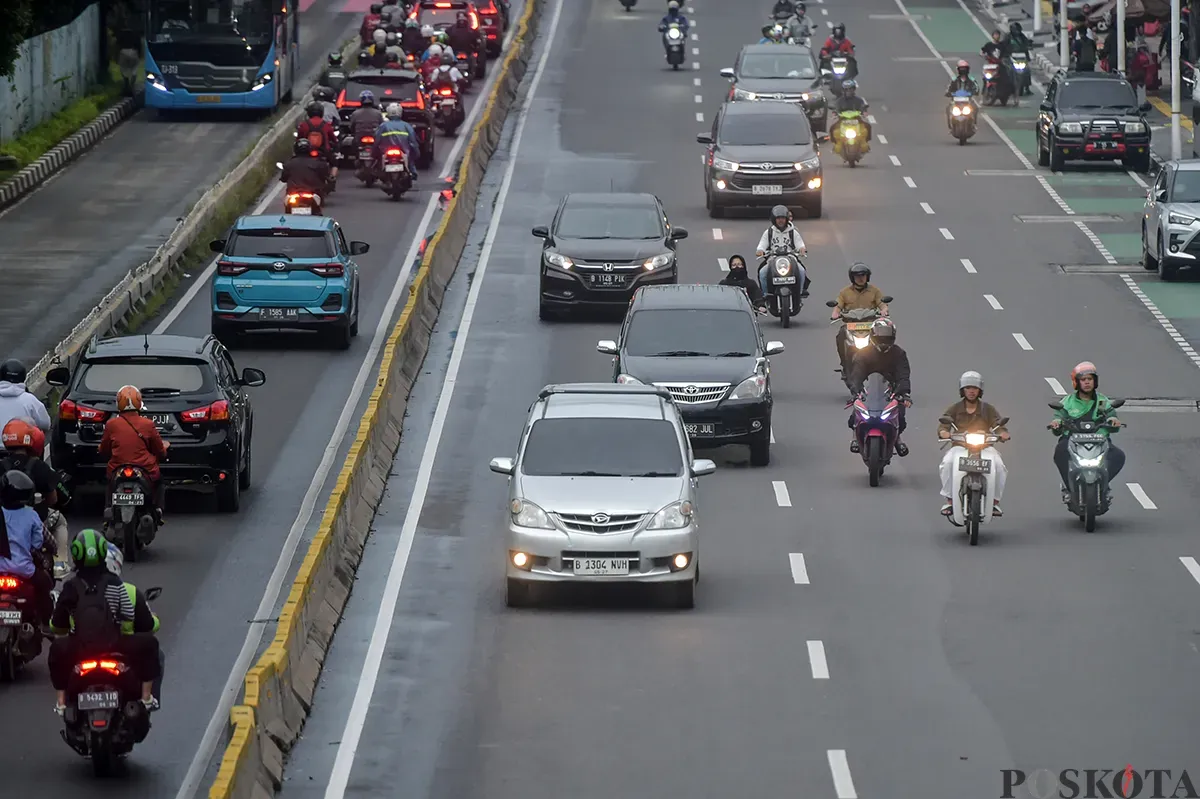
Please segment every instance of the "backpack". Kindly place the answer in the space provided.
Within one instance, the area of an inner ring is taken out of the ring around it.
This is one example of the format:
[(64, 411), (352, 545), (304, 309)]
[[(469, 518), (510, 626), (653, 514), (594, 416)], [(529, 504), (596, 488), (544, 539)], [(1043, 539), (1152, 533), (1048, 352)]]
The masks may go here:
[(74, 636), (79, 642), (85, 653), (98, 655), (109, 652), (119, 643), (121, 634), (120, 622), (110, 605), (105, 591), (109, 583), (106, 572), (105, 576), (91, 583), (79, 577), (74, 578), (78, 601), (72, 613), (74, 624)]
[[(323, 126), (325, 124), (323, 119), (319, 119), (314, 117), (301, 124), (307, 127), (307, 133), (304, 134), (312, 148), (319, 150), (324, 149), (325, 145)], [(315, 124), (313, 119), (319, 120)]]

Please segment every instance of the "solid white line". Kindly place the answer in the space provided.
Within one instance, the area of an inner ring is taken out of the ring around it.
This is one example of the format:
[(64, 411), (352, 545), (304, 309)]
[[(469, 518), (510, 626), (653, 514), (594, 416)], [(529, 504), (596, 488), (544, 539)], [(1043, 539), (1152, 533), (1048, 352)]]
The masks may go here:
[(885, 145), (889, 143), (885, 135), (879, 133), (877, 136), (879, 143)]
[(893, 154), (889, 154), (889, 158), (893, 165), (898, 167), (901, 166), (901, 162), (897, 156)]
[(926, 202), (921, 202), (920, 205), (924, 212), (929, 215), (933, 215), (935, 213), (931, 206)]
[(713, 228), (712, 230), (713, 238), (716, 240), (722, 240), (723, 236), (722, 232), (720, 228)]
[(1012, 333), (1013, 337), (1022, 349), (1028, 351), (1032, 351), (1033, 349), (1024, 335), (1019, 333)]
[(428, 492), (437, 453), (444, 430), (475, 311), (517, 163), (526, 122), (555, 42), (564, 0), (557, 0), (549, 26), (542, 38), (545, 45), (523, 102), (516, 111), (517, 125), (511, 145), (511, 152), (458, 330), (447, 371), (389, 573), (386, 582), (362, 671), (344, 730), (340, 738), (324, 799), (341, 799), (345, 794), (359, 743), (366, 722), (390, 631), (401, 585), (406, 569), (416, 531)]
[(954, 240), (954, 236), (951, 233), (947, 228), (939, 228), (940, 232), (943, 237), (947, 240)]
[(699, 122), (703, 123), (704, 121), (704, 116), (702, 112), (697, 112), (696, 115), (696, 121)]
[(1184, 556), (1179, 558), (1184, 566), (1195, 580), (1200, 584), (1200, 563), (1198, 563), (1194, 557)]
[(1147, 190), (1151, 187), (1141, 178), (1141, 176), (1131, 170), (1126, 173), (1143, 189)]
[(701, 78), (699, 77), (695, 77), (694, 80), (694, 85), (698, 87), (701, 86)]
[(1150, 498), (1140, 484), (1136, 483), (1127, 483), (1127, 486), (1131, 492), (1144, 509), (1149, 510), (1158, 510), (1157, 506)]
[(695, 95), (693, 100), (697, 103), (702, 103), (704, 98), (700, 95)]
[(814, 679), (828, 679), (830, 678), (824, 645), (822, 641), (816, 640), (806, 641), (812, 674)]
[[(407, 298), (407, 282), (422, 240), (438, 204), (440, 193), (435, 191), (429, 200), (392, 291), (389, 296), (337, 422), (289, 532), (253, 618), (269, 618), (278, 599), (303, 534), (313, 515), (324, 484), (334, 464), (340, 445), (356, 415), (356, 406), (373, 374), (375, 361), (393, 327), (392, 317), (402, 298)], [(267, 631), (267, 624), (252, 624), (222, 691), (220, 699), (206, 727), (200, 744), (174, 799), (192, 799), (198, 792), (210, 761), (228, 727), (230, 709), (240, 696), (245, 676)], [(165, 332), (206, 284), (217, 263), (215, 259), (197, 279), (172, 310), (153, 331), (156, 335)], [(462, 134), (458, 139), (447, 158), (441, 177), (449, 176), (457, 161), (459, 152), (470, 137)], [(278, 183), (254, 212), (259, 213), (284, 186)], [(476, 103), (471, 113), (472, 117), (482, 110), (485, 103)], [(461, 130), (470, 130), (475, 121), (469, 116)], [(490, 91), (491, 80), (484, 91)]]
[(1195, 350), (1178, 331), (1171, 322), (1132, 278), (1129, 274), (1122, 274), (1119, 276), (1129, 289), (1146, 308), (1160, 325), (1182, 350), (1195, 366), (1200, 367), (1200, 355)]
[(849, 768), (845, 750), (828, 750), (827, 755), (833, 778), (837, 799), (857, 799), (858, 796), (855, 789)]
[(909, 188), (917, 188), (915, 181), (910, 176), (905, 176), (903, 179), (906, 184)]
[(792, 504), (786, 483), (783, 481), (773, 481), (772, 485), (777, 503), (781, 507), (791, 507)]
[(977, 271), (970, 259), (962, 258), (960, 262), (964, 268), (968, 273), (975, 274), (977, 273)]
[(1044, 380), (1057, 395), (1061, 396), (1065, 396), (1067, 393), (1060, 382), (1055, 377), (1045, 377)]
[(723, 272), (729, 272), (728, 259), (722, 257), (717, 258), (719, 268)]
[(999, 302), (993, 295), (989, 294), (985, 294), (984, 297), (994, 310), (1003, 310), (1002, 306)]
[(789, 560), (791, 573), (795, 584), (802, 584), (806, 585), (810, 583), (809, 576), (806, 567), (805, 559), (803, 553), (789, 553)]

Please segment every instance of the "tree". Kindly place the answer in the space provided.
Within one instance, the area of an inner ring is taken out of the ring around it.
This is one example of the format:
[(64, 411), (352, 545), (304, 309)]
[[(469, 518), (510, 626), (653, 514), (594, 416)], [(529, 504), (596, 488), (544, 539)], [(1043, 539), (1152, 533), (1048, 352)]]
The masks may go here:
[(31, 6), (33, 0), (3, 0), (0, 4), (0, 77), (10, 77), (13, 71), (20, 47), (27, 37), (27, 33), (32, 23), (33, 16)]

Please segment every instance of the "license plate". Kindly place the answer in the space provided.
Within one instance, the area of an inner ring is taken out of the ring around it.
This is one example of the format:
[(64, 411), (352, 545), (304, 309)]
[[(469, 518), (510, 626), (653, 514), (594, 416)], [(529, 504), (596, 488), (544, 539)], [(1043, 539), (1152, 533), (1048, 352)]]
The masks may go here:
[(1097, 443), (1102, 441), (1106, 438), (1103, 434), (1091, 433), (1072, 433), (1070, 436), (1071, 440), (1080, 443)]
[(220, 103), (222, 98), (218, 95), (202, 95), (204, 96), (199, 96), (195, 99), (199, 103)]
[(796, 276), (792, 275), (787, 276), (773, 276), (772, 280), (773, 284), (779, 285), (788, 284), (796, 284)]
[(446, 99), (441, 101), (441, 104), (447, 106), (452, 106), (457, 105), (457, 99)]
[(82, 711), (95, 710), (110, 710), (119, 708), (119, 693), (115, 691), (105, 692), (81, 692), (77, 698), (77, 708)]
[(140, 506), (144, 503), (145, 497), (143, 493), (133, 493), (120, 492), (112, 494), (112, 504), (115, 506)]
[(312, 208), (305, 206), (296, 206), (291, 209), (291, 215), (312, 215)]
[(990, 474), (991, 470), (991, 461), (986, 459), (965, 457), (959, 457), (959, 469), (963, 471), (986, 474)]
[(385, 164), (385, 172), (389, 173), (400, 172), (404, 171), (404, 164)]
[(373, 154), (370, 149), (362, 149), (359, 153), (360, 159), (371, 161)]
[(630, 570), (630, 560), (626, 558), (574, 558), (574, 575), (600, 575), (609, 576), (628, 575)]
[(592, 286), (615, 287), (624, 286), (626, 281), (626, 275), (622, 274), (602, 273), (604, 274), (593, 274), (589, 275), (589, 281)]
[(873, 325), (873, 322), (854, 322), (852, 323), (847, 323), (845, 328), (849, 331), (870, 331)]
[(776, 195), (781, 195), (783, 192), (783, 185), (772, 184), (768, 185), (754, 185), (752, 188), (752, 195), (765, 195), (769, 196)]
[(691, 437), (711, 437), (715, 435), (715, 423), (689, 423), (684, 425), (687, 435)]
[(0, 626), (20, 626), (22, 621), (22, 615), (20, 610), (0, 609)]
[(1110, 141), (1101, 141), (1092, 143), (1094, 148), (1098, 150), (1114, 150), (1118, 148), (1119, 144), (1118, 142)]
[(168, 429), (174, 427), (174, 420), (172, 414), (151, 414), (150, 417), (158, 429)]
[(296, 320), (299, 316), (299, 308), (259, 308), (259, 320)]

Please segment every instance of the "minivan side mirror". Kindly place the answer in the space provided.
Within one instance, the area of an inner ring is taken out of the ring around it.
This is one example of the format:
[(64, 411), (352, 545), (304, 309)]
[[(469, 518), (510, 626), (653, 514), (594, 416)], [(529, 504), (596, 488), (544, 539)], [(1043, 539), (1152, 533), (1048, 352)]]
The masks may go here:
[(893, 302), (894, 298), (890, 295), (886, 295), (882, 297), (882, 302), (886, 304), (889, 303)]
[(696, 136), (696, 142), (703, 144), (712, 144), (713, 140), (712, 135), (708, 133), (703, 133)]
[(239, 381), (239, 385), (244, 386), (255, 387), (263, 385), (266, 380), (266, 376), (264, 372), (258, 369), (248, 367), (243, 369)]
[(145, 590), (145, 597), (147, 601), (153, 601), (160, 597), (163, 589), (160, 587), (152, 587)]
[(716, 465), (714, 461), (710, 459), (697, 459), (692, 462), (691, 470), (692, 475), (696, 477), (710, 475), (716, 471)]
[(826, 306), (830, 308), (836, 308), (838, 304), (837, 303), (836, 301), (830, 300), (825, 303)]
[(1152, 109), (1152, 105), (1148, 102), (1143, 102), (1139, 107), (1139, 111), (1142, 113), (1149, 113)]
[(765, 346), (764, 355), (769, 356), (779, 354), (785, 351), (785, 347), (783, 343), (779, 341), (768, 341)]
[(676, 227), (671, 231), (669, 239), (674, 240), (678, 240), (688, 238), (689, 234), (686, 228)]
[(70, 380), (70, 370), (65, 367), (57, 367), (48, 371), (46, 378), (46, 382), (50, 385), (64, 387), (68, 385)]
[(489, 464), (489, 469), (495, 473), (512, 476), (514, 469), (514, 462), (513, 458), (503, 457), (492, 458)]
[(361, 255), (369, 252), (370, 246), (368, 243), (360, 241), (352, 241), (349, 243), (350, 249), (350, 255)]
[(218, 253), (223, 253), (226, 242), (221, 239), (214, 239), (209, 242), (209, 248), (211, 252)]
[(616, 342), (611, 340), (599, 340), (596, 346), (597, 351), (604, 354), (617, 355), (618, 353), (618, 348)]
[(536, 226), (532, 228), (532, 235), (544, 239), (549, 238), (549, 230), (547, 226)]
[(721, 77), (727, 78), (732, 80), (735, 76), (735, 70), (731, 67), (728, 67), (720, 69), (719, 73)]

